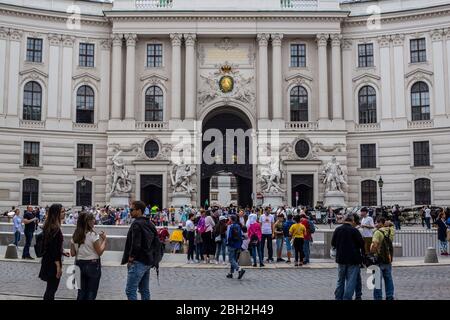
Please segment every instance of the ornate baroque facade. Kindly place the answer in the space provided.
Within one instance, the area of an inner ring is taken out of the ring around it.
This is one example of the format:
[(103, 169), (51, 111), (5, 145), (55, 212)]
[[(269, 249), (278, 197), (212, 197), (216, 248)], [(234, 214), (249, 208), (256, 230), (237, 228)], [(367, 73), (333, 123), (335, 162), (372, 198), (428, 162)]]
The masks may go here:
[[(196, 140), (210, 115), (232, 110), (242, 116), (258, 137), (266, 129), (279, 129), (281, 186), (286, 192), (284, 202), (291, 204), (296, 191), (313, 204), (323, 200), (322, 168), (335, 156), (345, 172), (347, 183), (345, 198), (348, 205), (375, 205), (381, 202), (377, 182), (381, 175), (384, 181), (383, 203), (406, 205), (423, 204), (450, 205), (450, 2), (435, 0), (426, 2), (413, 0), (339, 3), (333, 0), (196, 1), (196, 7), (190, 7), (188, 0), (123, 0), (112, 3), (89, 1), (44, 0), (32, 2), (23, 0), (0, 0), (0, 207), (60, 202), (65, 205), (109, 203), (112, 184), (112, 157), (119, 152), (132, 184), (131, 199), (142, 198), (141, 192), (156, 192), (151, 186), (162, 189), (161, 204), (166, 207), (173, 203), (173, 164), (169, 156), (174, 147), (173, 133), (182, 128)], [(192, 182), (191, 204), (200, 203), (201, 173), (199, 164)], [(253, 166), (252, 190), (255, 194), (261, 192), (258, 166)]]

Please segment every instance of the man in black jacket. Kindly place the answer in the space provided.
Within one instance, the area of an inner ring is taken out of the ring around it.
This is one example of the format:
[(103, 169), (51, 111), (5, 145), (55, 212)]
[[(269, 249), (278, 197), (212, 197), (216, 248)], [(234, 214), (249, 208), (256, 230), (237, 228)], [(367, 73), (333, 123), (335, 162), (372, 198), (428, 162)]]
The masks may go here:
[(337, 287), (335, 291), (335, 300), (352, 300), (360, 271), (360, 266), (363, 262), (364, 248), (364, 241), (360, 232), (353, 226), (354, 222), (354, 218), (353, 214), (347, 214), (344, 220), (344, 224), (335, 230), (332, 239), (332, 247), (336, 249), (336, 263), (338, 263), (338, 276)]
[(151, 247), (153, 240), (157, 235), (157, 230), (153, 223), (147, 218), (143, 216), (145, 209), (145, 204), (139, 200), (132, 203), (131, 212), (131, 217), (135, 219), (128, 232), (123, 256), (122, 260), (122, 264), (127, 264), (128, 270), (128, 274), (126, 288), (126, 294), (129, 300), (137, 300), (137, 290), (139, 290), (142, 300), (150, 300), (149, 278), (151, 267), (154, 263), (151, 253)]

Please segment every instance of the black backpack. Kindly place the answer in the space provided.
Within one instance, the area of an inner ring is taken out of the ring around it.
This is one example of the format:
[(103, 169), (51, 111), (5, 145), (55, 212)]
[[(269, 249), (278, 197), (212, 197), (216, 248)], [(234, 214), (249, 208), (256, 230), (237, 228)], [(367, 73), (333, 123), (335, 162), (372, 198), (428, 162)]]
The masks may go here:
[(152, 260), (150, 267), (155, 269), (157, 274), (158, 283), (159, 285), (159, 265), (163, 257), (164, 253), (164, 247), (159, 238), (158, 235), (157, 230), (154, 234), (154, 237), (152, 242), (150, 246), (150, 250), (151, 262)]
[(44, 233), (42, 229), (41, 229), (39, 233), (36, 234), (35, 239), (35, 243), (34, 247), (35, 253), (38, 258), (42, 258), (44, 256), (45, 252), (44, 237)]

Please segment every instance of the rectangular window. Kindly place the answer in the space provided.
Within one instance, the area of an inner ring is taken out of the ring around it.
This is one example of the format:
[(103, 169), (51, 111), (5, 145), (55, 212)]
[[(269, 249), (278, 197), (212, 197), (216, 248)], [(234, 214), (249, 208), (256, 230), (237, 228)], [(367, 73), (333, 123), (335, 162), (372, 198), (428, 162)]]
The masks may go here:
[(231, 193), (231, 200), (233, 201), (237, 201), (238, 199), (238, 194), (234, 193)]
[(363, 144), (360, 146), (361, 158), (361, 168), (364, 169), (372, 168), (376, 168), (376, 144)]
[(218, 201), (218, 194), (216, 193), (211, 193), (211, 201)]
[(24, 141), (24, 154), (23, 165), (26, 167), (39, 167), (40, 142), (30, 142), (26, 141), (25, 143)]
[(32, 38), (27, 38), (27, 53), (26, 60), (29, 62), (38, 62), (38, 63), (42, 62), (42, 51), (43, 41), (42, 39)]
[(77, 149), (77, 168), (84, 169), (91, 169), (92, 167), (93, 146), (94, 145), (88, 144), (78, 144)]
[(306, 45), (304, 44), (291, 44), (290, 51), (290, 55), (291, 67), (306, 67)]
[(426, 42), (425, 38), (421, 38), (419, 39), (411, 39), (410, 42), (410, 47), (411, 63), (427, 62), (426, 61)]
[(148, 44), (147, 47), (147, 67), (162, 67), (162, 58), (163, 60), (162, 53), (162, 44)]
[(94, 67), (95, 48), (95, 44), (80, 43), (79, 52), (79, 65), (82, 67)]
[(419, 142), (414, 142), (413, 144), (414, 160), (414, 165), (415, 167), (424, 166), (430, 166), (430, 157), (429, 142), (427, 141), (421, 141)]
[(359, 44), (358, 47), (358, 55), (359, 67), (373, 67), (374, 65), (373, 44), (369, 43), (371, 44)]

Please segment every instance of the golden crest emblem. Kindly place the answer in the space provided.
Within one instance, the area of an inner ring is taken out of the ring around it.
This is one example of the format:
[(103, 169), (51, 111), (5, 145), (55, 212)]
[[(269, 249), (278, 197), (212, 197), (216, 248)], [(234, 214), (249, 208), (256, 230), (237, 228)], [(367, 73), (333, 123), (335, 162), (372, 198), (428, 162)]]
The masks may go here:
[(220, 90), (224, 93), (228, 93), (232, 91), (234, 87), (234, 79), (230, 76), (226, 75), (222, 77), (221, 77), (219, 81)]

